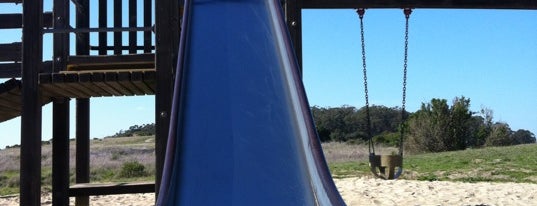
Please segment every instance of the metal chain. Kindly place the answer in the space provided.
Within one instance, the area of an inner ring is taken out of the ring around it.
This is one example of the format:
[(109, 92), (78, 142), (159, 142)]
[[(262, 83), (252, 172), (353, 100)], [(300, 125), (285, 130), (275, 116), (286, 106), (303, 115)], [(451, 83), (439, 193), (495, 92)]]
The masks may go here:
[(365, 42), (364, 33), (363, 18), (365, 13), (365, 9), (364, 8), (360, 8), (356, 10), (360, 20), (361, 47), (362, 51), (362, 61), (363, 71), (364, 87), (365, 99), (365, 103), (367, 130), (367, 135), (369, 147), (369, 153), (374, 155), (375, 151), (374, 145), (372, 141), (371, 128), (371, 122), (370, 118), (368, 89), (367, 76), (366, 56), (365, 47)]
[(401, 115), (400, 136), (400, 144), (399, 153), (402, 157), (403, 153), (403, 144), (404, 130), (405, 126), (404, 125), (406, 118), (406, 113), (405, 109), (406, 103), (406, 99), (407, 77), (408, 55), (408, 40), (409, 36), (408, 32), (409, 28), (409, 18), (412, 11), (410, 8), (405, 8), (404, 11), (406, 21), (405, 28), (404, 58), (403, 73), (403, 81), (402, 102)]

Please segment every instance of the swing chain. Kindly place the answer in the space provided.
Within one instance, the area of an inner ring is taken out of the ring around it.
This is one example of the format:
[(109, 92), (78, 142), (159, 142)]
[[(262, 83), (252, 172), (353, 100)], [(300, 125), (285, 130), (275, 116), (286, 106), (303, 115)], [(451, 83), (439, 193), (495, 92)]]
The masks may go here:
[(368, 86), (367, 79), (367, 72), (365, 46), (364, 29), (363, 22), (363, 18), (365, 13), (365, 9), (363, 8), (358, 8), (356, 11), (359, 17), (360, 21), (361, 46), (362, 52), (362, 61), (363, 71), (364, 85), (365, 101), (365, 105), (367, 129), (367, 135), (369, 147), (369, 153), (374, 155), (375, 151), (374, 145), (372, 141), (371, 128), (371, 124), (369, 106)]
[(403, 147), (404, 125), (406, 118), (406, 113), (405, 109), (406, 103), (406, 97), (407, 77), (408, 55), (408, 50), (409, 28), (409, 19), (411, 12), (412, 14), (412, 9), (408, 8), (405, 8), (404, 11), (406, 23), (405, 24), (405, 40), (404, 55), (403, 76), (403, 83), (402, 100), (401, 117), (400, 140), (400, 144), (399, 153), (402, 157), (403, 153)]

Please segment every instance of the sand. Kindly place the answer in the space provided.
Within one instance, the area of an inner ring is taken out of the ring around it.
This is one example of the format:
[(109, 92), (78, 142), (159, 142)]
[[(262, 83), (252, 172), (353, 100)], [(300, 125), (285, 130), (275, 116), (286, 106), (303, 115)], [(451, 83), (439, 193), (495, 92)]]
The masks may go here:
[[(335, 179), (337, 187), (346, 203), (351, 206), (372, 205), (457, 205), (511, 205), (522, 206), (526, 205), (531, 206), (537, 205), (537, 184), (511, 183), (469, 183), (436, 181), (432, 182), (422, 181), (401, 180), (389, 181), (361, 177), (363, 178), (353, 178)], [(143, 206), (154, 205), (154, 196), (151, 192), (150, 194), (134, 194), (102, 196), (96, 196), (90, 197), (90, 204), (97, 206)], [(19, 205), (18, 196), (15, 195), (10, 197), (0, 197), (0, 206)], [(42, 196), (42, 205), (51, 205), (51, 194), (46, 194)], [(74, 198), (70, 198), (71, 205), (74, 205)]]

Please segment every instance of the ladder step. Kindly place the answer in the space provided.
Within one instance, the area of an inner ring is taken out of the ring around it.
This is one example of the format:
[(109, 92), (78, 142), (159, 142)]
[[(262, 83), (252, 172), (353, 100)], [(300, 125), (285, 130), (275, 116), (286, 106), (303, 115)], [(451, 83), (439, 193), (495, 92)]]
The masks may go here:
[[(21, 63), (0, 63), (0, 78), (17, 78), (21, 77), (22, 65)], [(45, 61), (44, 63), (43, 61), (43, 66), (42, 70), (38, 71), (41, 73), (47, 71), (45, 72), (50, 72), (52, 68), (52, 62), (50, 61)]]
[(0, 78), (13, 78), (20, 77), (21, 75), (21, 63), (0, 63)]
[(22, 60), (22, 43), (20, 42), (13, 42), (15, 43), (1, 44), (0, 45), (0, 62), (17, 62)]
[[(23, 15), (19, 13), (13, 13), (9, 14), (0, 14), (0, 29), (11, 29), (22, 28), (22, 17)], [(53, 16), (52, 12), (45, 12), (43, 15), (43, 21), (44, 27), (52, 27), (53, 23)], [(4, 3), (5, 2), (0, 2), (0, 3)]]
[(144, 193), (151, 193), (155, 192), (155, 184), (151, 182), (145, 182), (143, 183), (116, 183), (100, 184), (90, 183), (76, 184), (70, 187), (68, 192), (70, 197), (79, 196), (83, 196), (106, 195), (121, 194)]
[(0, 0), (0, 3), (14, 3), (19, 4), (17, 3), (22, 3), (22, 0)]

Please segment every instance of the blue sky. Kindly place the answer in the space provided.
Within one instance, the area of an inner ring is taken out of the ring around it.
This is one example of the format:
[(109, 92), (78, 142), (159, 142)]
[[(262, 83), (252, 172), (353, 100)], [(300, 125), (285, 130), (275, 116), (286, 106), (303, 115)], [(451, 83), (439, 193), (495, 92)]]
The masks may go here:
[[(407, 103), (407, 109), (412, 112), (418, 110), (422, 102), (428, 102), (433, 98), (452, 99), (458, 96), (464, 96), (471, 99), (471, 110), (477, 111), (484, 107), (494, 110), (494, 120), (508, 123), (513, 130), (527, 129), (537, 135), (537, 39), (537, 11), (513, 10), (436, 10), (416, 9), (411, 16), (410, 25)], [(355, 12), (348, 10), (303, 10), (303, 36), (304, 82), (310, 104), (325, 107), (334, 107), (344, 105), (362, 107), (364, 103), (359, 27), (359, 22)], [(404, 16), (401, 10), (391, 9), (368, 9), (364, 18), (369, 87), (370, 104), (400, 107), (401, 101), (404, 30)], [(91, 137), (104, 137), (135, 124), (154, 123), (154, 95), (142, 97), (118, 97), (92, 98)], [(20, 117), (0, 124), (0, 148), (20, 143)], [(51, 140), (51, 104), (43, 107), (43, 140)], [(20, 30), (1, 31), (0, 43), (8, 43), (20, 40)], [(18, 12), (17, 7), (0, 7), (0, 13), (11, 13)], [(74, 100), (72, 100), (71, 135), (74, 139)], [(44, 59), (50, 58), (51, 53), (50, 47), (45, 46)], [(51, 39), (46, 34), (45, 43)]]

